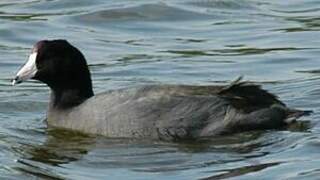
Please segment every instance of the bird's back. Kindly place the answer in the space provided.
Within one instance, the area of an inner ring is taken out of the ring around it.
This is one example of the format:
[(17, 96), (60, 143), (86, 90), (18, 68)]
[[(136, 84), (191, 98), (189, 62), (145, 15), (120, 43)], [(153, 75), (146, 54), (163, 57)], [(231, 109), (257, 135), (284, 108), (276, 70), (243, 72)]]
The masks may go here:
[(133, 138), (146, 137), (156, 139), (177, 139), (194, 138), (224, 134), (244, 130), (251, 130), (257, 128), (261, 129), (274, 128), (283, 124), (288, 110), (276, 97), (262, 89), (257, 85), (235, 82), (227, 86), (195, 86), (173, 85), (150, 85), (110, 91), (105, 93), (99, 94), (87, 100), (79, 106), (66, 110), (61, 110), (50, 107), (48, 114), (48, 124), (54, 126), (68, 128), (85, 132), (105, 135), (111, 137), (135, 137)]

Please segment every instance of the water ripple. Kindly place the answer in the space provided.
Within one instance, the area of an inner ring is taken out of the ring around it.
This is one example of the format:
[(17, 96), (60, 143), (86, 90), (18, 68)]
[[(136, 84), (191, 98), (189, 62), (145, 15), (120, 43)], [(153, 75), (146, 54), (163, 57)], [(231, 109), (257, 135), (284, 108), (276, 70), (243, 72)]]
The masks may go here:
[[(288, 1), (246, 0), (174, 0), (170, 1), (148, 0), (135, 1), (121, 0), (76, 0), (17, 0), (13, 1), (1, 0), (0, 5), (0, 160), (0, 179), (32, 179), (36, 178), (51, 179), (229, 179), (289, 179), (318, 178), (319, 168), (320, 102), (320, 70), (316, 67), (319, 62), (319, 34), (320, 20), (317, 0)], [(248, 132), (227, 136), (204, 139), (197, 141), (177, 143), (127, 139), (115, 139), (58, 129), (47, 129), (44, 121), (49, 94), (46, 86), (35, 81), (27, 82), (15, 87), (10, 86), (10, 80), (27, 57), (33, 43), (41, 39), (66, 38), (84, 53), (89, 64), (95, 89), (98, 92), (141, 84), (157, 84), (161, 83), (206, 85), (211, 84), (225, 84), (241, 74), (249, 81), (262, 84), (265, 89), (276, 94), (290, 107), (313, 111), (312, 115), (303, 117), (296, 123), (284, 129)]]

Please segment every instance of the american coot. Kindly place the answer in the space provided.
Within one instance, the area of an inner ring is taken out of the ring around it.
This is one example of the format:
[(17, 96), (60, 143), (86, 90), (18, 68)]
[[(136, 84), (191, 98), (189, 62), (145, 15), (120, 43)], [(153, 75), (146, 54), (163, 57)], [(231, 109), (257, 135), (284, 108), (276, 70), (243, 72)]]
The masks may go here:
[(220, 135), (251, 130), (280, 128), (304, 114), (304, 111), (287, 108), (276, 96), (260, 88), (260, 86), (249, 82), (244, 82), (239, 79), (226, 86), (157, 85), (149, 85), (110, 91), (96, 95), (93, 93), (90, 73), (85, 58), (81, 52), (65, 40), (43, 40), (35, 44), (28, 61), (20, 70), (13, 81), (13, 85), (29, 79), (38, 80), (48, 85), (52, 91), (47, 116), (48, 126), (77, 130), (82, 132), (105, 135), (111, 137), (147, 138), (171, 140), (190, 139)]

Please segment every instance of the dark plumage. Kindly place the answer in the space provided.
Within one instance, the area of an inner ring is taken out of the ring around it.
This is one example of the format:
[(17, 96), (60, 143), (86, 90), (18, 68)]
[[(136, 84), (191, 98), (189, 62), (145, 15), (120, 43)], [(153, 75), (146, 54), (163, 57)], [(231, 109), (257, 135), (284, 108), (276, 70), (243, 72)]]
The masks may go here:
[[(247, 82), (243, 82), (240, 78), (226, 86), (199, 86), (177, 85), (149, 85), (132, 88), (109, 91), (95, 96), (93, 94), (90, 73), (85, 58), (79, 50), (64, 40), (54, 40), (50, 41), (39, 41), (32, 51), (36, 53), (28, 59), (34, 59), (36, 67), (25, 68), (19, 71), (13, 83), (18, 83), (29, 78), (35, 79), (45, 83), (51, 88), (51, 96), (47, 118), (48, 126), (66, 128), (84, 132), (105, 135), (111, 137), (119, 137), (163, 139), (169, 140), (190, 139), (226, 134), (250, 130), (280, 128), (304, 114), (305, 112), (288, 108), (277, 97), (263, 89), (258, 85)], [(28, 73), (29, 71), (35, 73), (31, 77)]]

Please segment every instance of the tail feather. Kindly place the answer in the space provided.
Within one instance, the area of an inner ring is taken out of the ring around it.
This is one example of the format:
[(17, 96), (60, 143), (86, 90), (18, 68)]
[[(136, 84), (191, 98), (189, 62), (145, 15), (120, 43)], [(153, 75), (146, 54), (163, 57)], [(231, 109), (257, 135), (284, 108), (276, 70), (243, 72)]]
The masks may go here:
[(250, 111), (265, 107), (269, 107), (275, 104), (279, 104), (285, 107), (285, 104), (278, 99), (278, 97), (271, 93), (270, 93), (266, 90), (262, 89), (260, 85), (250, 82), (246, 81), (242, 81), (242, 76), (241, 76), (232, 82), (227, 86), (226, 86), (219, 91), (218, 94), (227, 99), (228, 99), (232, 102), (234, 106), (238, 108), (246, 111)]
[(288, 124), (289, 124), (296, 121), (296, 120), (302, 116), (306, 116), (311, 114), (312, 113), (314, 112), (310, 110), (301, 110), (293, 109), (289, 109), (287, 113), (286, 119), (284, 121)]

